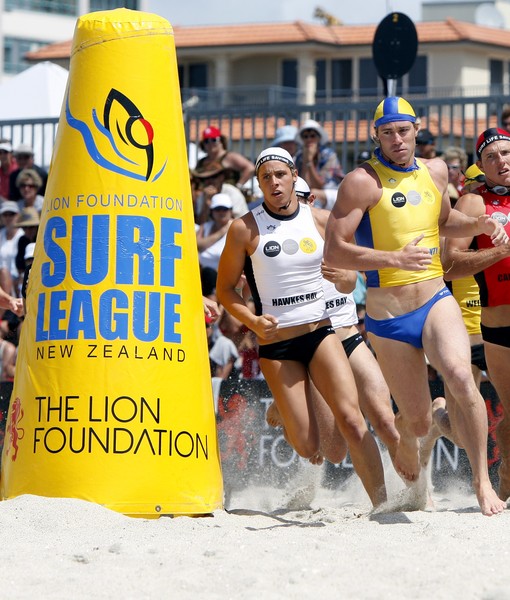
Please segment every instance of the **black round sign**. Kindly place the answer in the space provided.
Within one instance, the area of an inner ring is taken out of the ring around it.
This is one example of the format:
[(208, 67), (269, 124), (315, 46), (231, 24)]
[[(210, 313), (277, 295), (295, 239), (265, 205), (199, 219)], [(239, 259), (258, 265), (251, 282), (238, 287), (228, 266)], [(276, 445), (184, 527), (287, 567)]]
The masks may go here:
[(387, 15), (379, 24), (376, 30), (372, 46), (373, 58), (379, 76), (384, 79), (397, 79), (407, 73), (412, 67), (416, 57), (418, 46), (417, 32), (413, 22), (406, 14), (394, 12)]

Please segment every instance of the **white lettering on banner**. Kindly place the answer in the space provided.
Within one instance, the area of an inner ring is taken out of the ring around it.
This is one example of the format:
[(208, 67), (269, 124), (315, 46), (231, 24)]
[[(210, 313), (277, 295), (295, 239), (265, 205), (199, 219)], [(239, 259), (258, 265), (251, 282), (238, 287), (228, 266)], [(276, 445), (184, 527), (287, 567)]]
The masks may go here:
[(45, 202), (45, 212), (55, 211), (59, 210), (85, 206), (89, 208), (142, 208), (162, 210), (175, 210), (181, 212), (183, 211), (183, 201), (182, 199), (159, 195), (145, 195), (139, 196), (135, 194), (127, 193), (98, 193), (77, 194), (76, 196), (67, 196), (47, 198)]
[(453, 454), (451, 454), (443, 439), (439, 438), (437, 441), (435, 449), (435, 460), (436, 470), (440, 470), (442, 467), (442, 457), (444, 456), (446, 460), (450, 465), (453, 471), (457, 470), (459, 466), (459, 450), (458, 446), (454, 445), (453, 448)]

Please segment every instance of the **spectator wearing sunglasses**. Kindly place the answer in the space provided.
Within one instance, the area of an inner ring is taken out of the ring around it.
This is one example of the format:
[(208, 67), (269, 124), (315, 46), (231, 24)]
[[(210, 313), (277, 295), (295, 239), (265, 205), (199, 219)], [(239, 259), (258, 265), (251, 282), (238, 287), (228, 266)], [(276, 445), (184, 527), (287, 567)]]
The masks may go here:
[(328, 144), (329, 140), (326, 132), (318, 122), (310, 119), (303, 123), (299, 131), (298, 136), (302, 143), (302, 147), (296, 155), (295, 162), (298, 173), (304, 179), (311, 189), (319, 189), (317, 190), (330, 189), (336, 191), (344, 176), (337, 154)]
[(454, 206), (459, 197), (464, 185), (464, 176), (463, 174), (467, 167), (468, 161), (467, 154), (461, 147), (455, 146), (448, 146), (441, 157), (446, 163), (448, 170), (448, 192), (452, 206)]
[(43, 184), (43, 181), (38, 172), (34, 169), (22, 169), (19, 173), (16, 179), (16, 186), (20, 193), (21, 199), (17, 202), (20, 209), (31, 207), (35, 208), (40, 213), (42, 209), (44, 197), (39, 194)]
[(42, 182), (39, 190), (41, 195), (44, 196), (48, 174), (43, 168), (35, 164), (34, 163), (34, 151), (30, 145), (21, 143), (14, 150), (14, 157), (19, 168), (11, 173), (9, 179), (9, 200), (20, 200), (22, 197), (20, 190), (17, 186), (17, 178), (21, 171), (25, 169), (30, 169), (37, 172)]
[(221, 164), (224, 169), (226, 182), (240, 187), (254, 176), (255, 172), (255, 165), (249, 160), (241, 154), (227, 149), (227, 139), (217, 127), (209, 126), (203, 131), (200, 143), (200, 148), (207, 154), (199, 160), (196, 167), (197, 170), (204, 170), (212, 164)]

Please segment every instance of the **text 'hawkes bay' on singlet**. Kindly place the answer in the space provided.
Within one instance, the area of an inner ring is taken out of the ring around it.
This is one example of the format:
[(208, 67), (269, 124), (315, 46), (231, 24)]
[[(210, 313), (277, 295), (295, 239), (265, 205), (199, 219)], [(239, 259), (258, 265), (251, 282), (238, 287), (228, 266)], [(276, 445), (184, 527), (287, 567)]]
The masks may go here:
[(394, 268), (366, 271), (367, 287), (387, 287), (404, 285), (443, 276), (439, 252), (439, 230), (438, 223), (442, 198), (427, 168), (421, 161), (417, 160), (419, 168), (410, 172), (399, 172), (385, 166), (374, 157), (368, 161), (377, 174), (382, 186), (382, 194), (377, 204), (368, 210), (364, 215), (355, 234), (357, 245), (385, 251), (399, 251), (422, 233), (425, 237), (419, 242), (419, 246), (428, 247), (432, 257), (432, 262), (425, 271), (410, 271)]
[(309, 206), (301, 204), (293, 215), (283, 217), (269, 212), (264, 204), (254, 208), (251, 212), (257, 224), (259, 235), (257, 248), (247, 260), (245, 266), (245, 272), (255, 302), (257, 314), (271, 314), (278, 319), (280, 328), (318, 321), (327, 318), (326, 306), (322, 284), (321, 264), (324, 242), (316, 226)]
[[(480, 298), (482, 307), (490, 307), (510, 304), (510, 258), (508, 256), (474, 275), (480, 289)], [(486, 214), (501, 223), (508, 235), (510, 235), (510, 195), (506, 196), (497, 195), (483, 186), (477, 190), (484, 202)], [(475, 237), (471, 246), (475, 249), (492, 248), (493, 244), (489, 236), (483, 234)]]

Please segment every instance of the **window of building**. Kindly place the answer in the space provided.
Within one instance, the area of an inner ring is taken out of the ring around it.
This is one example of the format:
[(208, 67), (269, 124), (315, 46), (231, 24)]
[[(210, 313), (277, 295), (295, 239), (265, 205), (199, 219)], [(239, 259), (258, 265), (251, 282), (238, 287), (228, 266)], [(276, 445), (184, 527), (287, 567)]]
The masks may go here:
[(427, 73), (428, 61), (426, 56), (417, 56), (415, 61), (408, 75), (407, 93), (412, 94), (426, 94), (428, 90), (428, 80)]
[(284, 59), (281, 64), (282, 74), (281, 78), (283, 90), (282, 95), (282, 100), (287, 101), (295, 101), (298, 87), (298, 61), (294, 59)]
[(298, 65), (297, 60), (291, 59), (293, 60), (282, 60), (282, 85), (285, 87), (294, 88), (294, 89), (298, 87)]
[(490, 94), (503, 94), (503, 83), (504, 85), (503, 74), (504, 70), (503, 61), (499, 60), (489, 60), (490, 78)]
[(352, 95), (352, 59), (336, 59), (330, 60), (320, 59), (315, 62), (316, 80), (316, 95), (317, 99), (326, 100), (348, 97)]
[(372, 58), (361, 58), (359, 62), (359, 92), (360, 96), (370, 96), (374, 97), (380, 95), (380, 91), (382, 90), (382, 82), (379, 77), (373, 60)]
[(200, 63), (189, 65), (189, 87), (194, 88), (206, 88), (208, 85), (208, 69), (206, 64)]
[(92, 12), (96, 11), (111, 10), (117, 8), (122, 8), (122, 7), (133, 10), (139, 10), (139, 0), (90, 0), (90, 11)]
[(44, 41), (31, 40), (12, 38), (4, 38), (4, 72), (10, 74), (16, 74), (33, 65), (24, 59), (25, 54), (38, 49), (44, 46), (47, 46), (48, 42)]
[(36, 12), (41, 12), (76, 16), (78, 13), (78, 0), (4, 0), (5, 4), (5, 10), (24, 10)]
[(348, 59), (336, 59), (331, 61), (331, 79), (332, 97), (346, 97), (352, 95), (352, 60)]
[(208, 88), (208, 65), (205, 63), (192, 63), (178, 66), (179, 79), (181, 88)]

